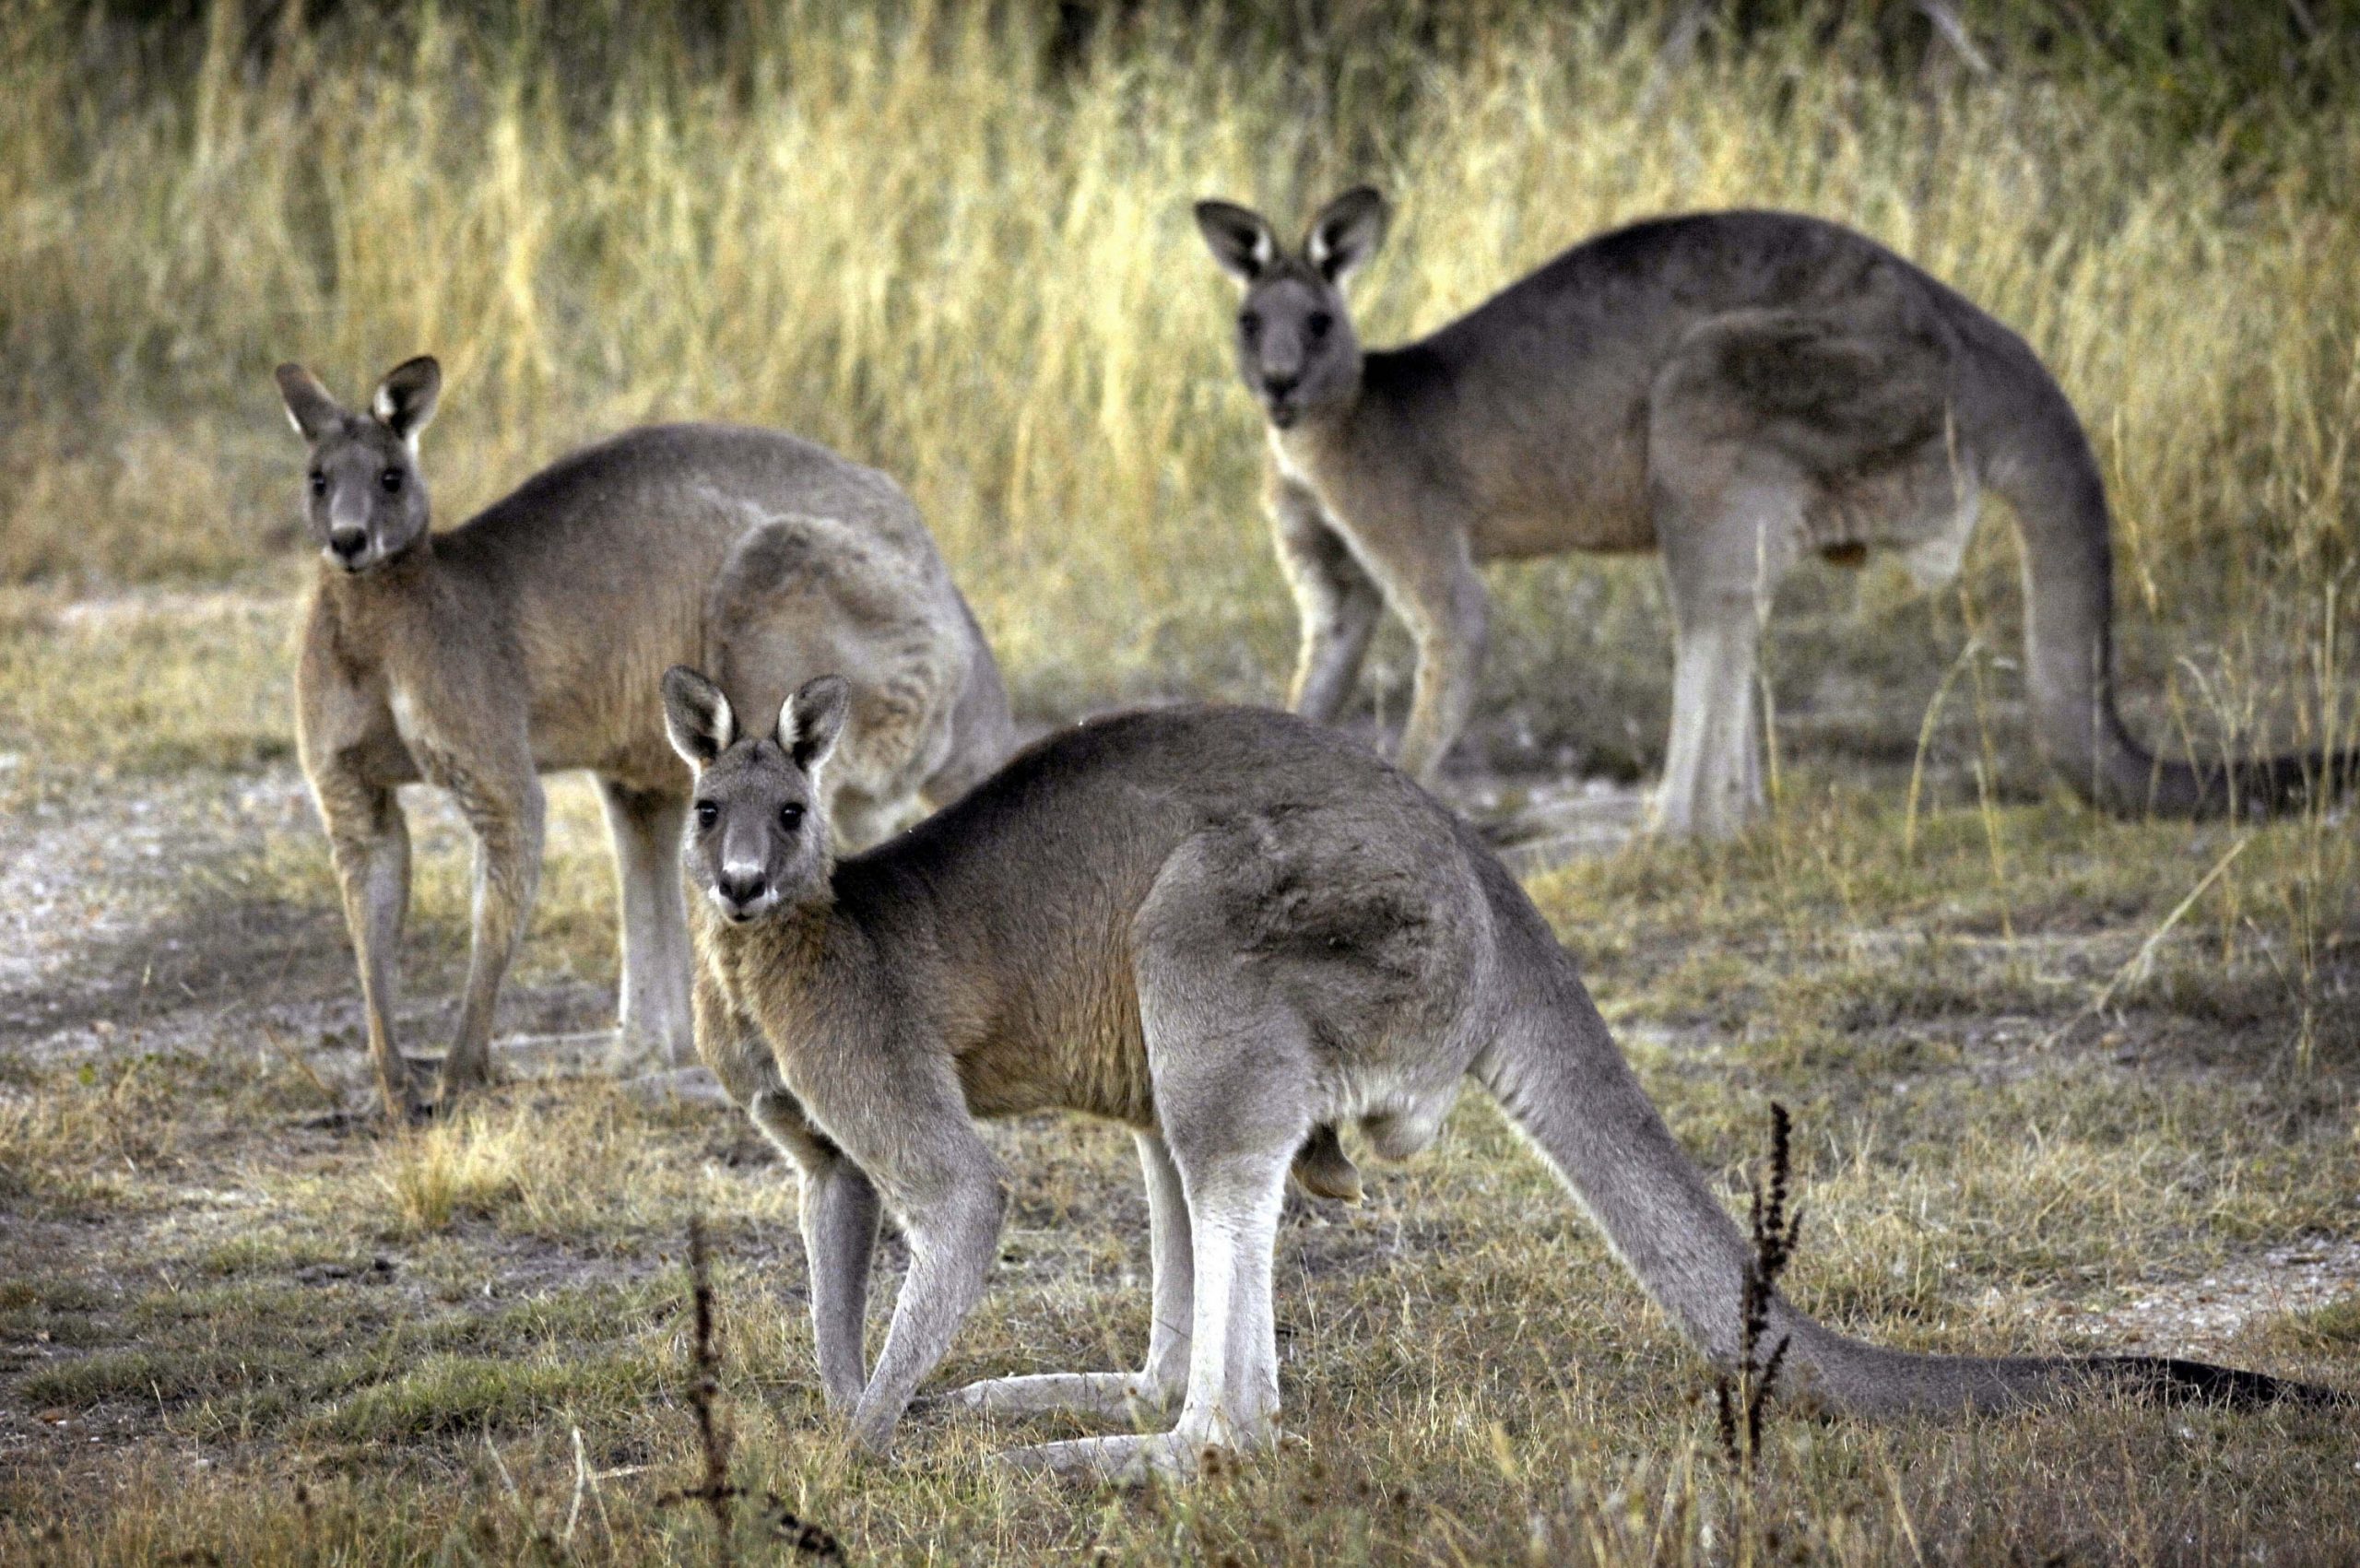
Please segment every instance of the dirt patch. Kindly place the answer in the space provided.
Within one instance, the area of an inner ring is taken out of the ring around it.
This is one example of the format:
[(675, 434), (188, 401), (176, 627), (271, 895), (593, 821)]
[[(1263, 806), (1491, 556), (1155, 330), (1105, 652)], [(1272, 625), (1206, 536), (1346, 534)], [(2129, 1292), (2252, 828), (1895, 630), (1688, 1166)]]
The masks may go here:
[(2141, 1281), (2092, 1302), (2061, 1303), (2053, 1314), (2061, 1327), (2088, 1336), (2092, 1343), (2133, 1351), (2156, 1348), (2177, 1355), (2220, 1356), (2257, 1322), (2287, 1314), (2314, 1311), (2354, 1297), (2360, 1290), (2360, 1241), (2321, 1236), (2263, 1250), (2194, 1277)]

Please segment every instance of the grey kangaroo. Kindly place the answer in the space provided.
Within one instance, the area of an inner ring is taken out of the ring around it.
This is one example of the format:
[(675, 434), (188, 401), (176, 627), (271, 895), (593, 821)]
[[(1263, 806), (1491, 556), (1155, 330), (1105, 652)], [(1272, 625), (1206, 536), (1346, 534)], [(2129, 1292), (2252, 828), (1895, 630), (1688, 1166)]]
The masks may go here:
[(541, 856), (544, 772), (583, 767), (596, 773), (617, 858), (621, 912), (623, 1049), (669, 1061), (689, 1058), (691, 955), (675, 861), (690, 783), (666, 744), (656, 680), (672, 663), (702, 661), (744, 701), (776, 703), (796, 682), (823, 669), (852, 676), (852, 713), (843, 766), (821, 807), (853, 847), (879, 839), (923, 800), (943, 803), (985, 776), (1013, 747), (1006, 697), (991, 654), (911, 503), (887, 477), (785, 433), (702, 424), (636, 429), (563, 458), (457, 529), (431, 534), (417, 446), (440, 393), (437, 362), (418, 357), (387, 374), (365, 411), (347, 410), (298, 365), (277, 371), (289, 417), (308, 444), (308, 522), (322, 559), (303, 628), (295, 706), (300, 753), (326, 830), (360, 975), (370, 1044), (389, 1108), (419, 1110), (429, 1096), (422, 1068), (398, 1050), (393, 1025), (398, 950), (408, 897), (409, 843), (395, 786), (420, 778), (450, 790), (476, 837), (471, 953), (464, 999), (440, 1079), (444, 1095), (486, 1078), (494, 1000), (533, 903)]
[[(665, 678), (667, 722), (696, 780), (682, 860), (699, 908), (698, 1040), (704, 1060), (798, 1169), (822, 1391), (861, 1446), (879, 1452), (982, 1289), (1003, 1213), (1002, 1179), (972, 1119), (1064, 1108), (1132, 1127), (1146, 1181), (1153, 1270), (1151, 1330), (1142, 1370), (996, 1378), (960, 1390), (962, 1403), (990, 1410), (1182, 1406), (1170, 1432), (1092, 1438), (1017, 1450), (1016, 1463), (1113, 1478), (1190, 1471), (1206, 1446), (1250, 1451), (1276, 1441), (1279, 1392), (1271, 1302), (1273, 1244), (1286, 1173), (1305, 1155), (1340, 1161), (1333, 1128), (1354, 1120), (1380, 1157), (1403, 1159), (1430, 1142), (1469, 1076), (1491, 1092), (1602, 1227), (1624, 1264), (1709, 1356), (1735, 1360), (1749, 1245), (1639, 1088), (1552, 929), (1473, 831), (1401, 773), (1330, 732), (1272, 711), (1210, 708), (1135, 713), (1072, 727), (1031, 748), (959, 802), (875, 851), (839, 863), (809, 819), (845, 709), (844, 683), (827, 677), (798, 689), (776, 718), (741, 726), (719, 689), (685, 668)], [(2161, 1359), (1991, 1359), (1907, 1355), (1845, 1338), (1778, 1302), (1769, 1311), (1798, 1384), (1828, 1406), (1868, 1411), (2011, 1406), (2114, 1383), (2232, 1401), (2335, 1396), (2252, 1373)], [(907, 1236), (912, 1259), (874, 1372), (863, 1378), (863, 1306), (881, 1208)]]
[(1269, 422), (1268, 512), (1304, 627), (1289, 706), (1325, 723), (1348, 697), (1382, 607), (1391, 606), (1417, 644), (1414, 698), (1398, 752), (1403, 768), (1430, 783), (1468, 717), (1487, 635), (1479, 563), (1572, 550), (1660, 550), (1677, 624), (1672, 727), (1655, 821), (1668, 832), (1726, 833), (1757, 815), (1763, 800), (1753, 692), (1758, 633), (1777, 581), (1802, 551), (1857, 565), (1870, 548), (1896, 550), (1922, 586), (1953, 579), (1986, 488), (2009, 501), (2023, 535), (2030, 693), (2039, 744), (2071, 787), (2106, 810), (2183, 815), (2283, 809), (2360, 773), (2360, 755), (2278, 757), (2202, 768), (2154, 758), (2125, 733), (2112, 694), (2110, 521), (2100, 475), (2074, 408), (2027, 344), (1963, 297), (1862, 234), (1800, 215), (1741, 210), (1651, 219), (1585, 242), (1428, 337), (1388, 350), (1363, 349), (1353, 332), (1342, 286), (1382, 242), (1387, 204), (1365, 186), (1330, 203), (1291, 253), (1259, 213), (1215, 200), (1194, 209), (1214, 256), (1245, 289), (1234, 334), (1238, 364)]

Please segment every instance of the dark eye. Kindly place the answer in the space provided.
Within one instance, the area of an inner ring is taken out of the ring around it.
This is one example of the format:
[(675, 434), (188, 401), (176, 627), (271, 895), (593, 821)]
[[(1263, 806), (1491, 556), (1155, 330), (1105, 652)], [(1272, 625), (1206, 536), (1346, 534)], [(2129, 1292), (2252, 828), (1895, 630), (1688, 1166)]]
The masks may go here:
[(382, 488), (388, 493), (398, 493), (403, 487), (404, 477), (402, 471), (397, 468), (389, 467), (382, 472), (380, 478)]
[(1257, 312), (1251, 311), (1246, 311), (1240, 315), (1239, 322), (1240, 332), (1246, 340), (1251, 341), (1258, 336), (1263, 323)]
[(719, 815), (718, 806), (711, 801), (697, 801), (694, 807), (695, 819), (700, 830), (709, 830), (716, 825)]
[(1325, 312), (1314, 312), (1307, 317), (1305, 324), (1310, 336), (1315, 340), (1325, 338), (1334, 324), (1332, 316)]
[(329, 489), (326, 476), (321, 472), (313, 472), (309, 477), (310, 490), (313, 496), (324, 496)]
[(778, 818), (782, 829), (790, 834), (797, 831), (805, 817), (806, 809), (802, 804), (787, 803), (779, 808)]

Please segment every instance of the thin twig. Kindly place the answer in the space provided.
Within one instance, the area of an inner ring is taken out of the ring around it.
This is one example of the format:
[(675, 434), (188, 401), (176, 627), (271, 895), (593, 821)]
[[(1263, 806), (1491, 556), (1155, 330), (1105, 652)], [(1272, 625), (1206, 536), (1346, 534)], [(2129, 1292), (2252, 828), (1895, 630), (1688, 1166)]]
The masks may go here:
[(2193, 906), (2253, 841), (2248, 836), (2239, 838), (2145, 939), (2130, 959), (2125, 961), (2092, 1000), (2042, 1040), (2041, 1049), (2051, 1048), (2085, 1020), (2102, 1013), (2124, 984), (2142, 982), (2152, 972), (2155, 957), (2164, 941)]
[(704, 1503), (714, 1523), (714, 1561), (718, 1568), (729, 1568), (733, 1561), (732, 1503), (740, 1491), (729, 1482), (728, 1440), (716, 1415), (719, 1362), (707, 1243), (702, 1216), (692, 1216), (689, 1228), (690, 1260), (694, 1314), (694, 1375), (688, 1396), (696, 1419), (703, 1463), (702, 1485), (670, 1494), (659, 1502), (697, 1501)]
[(1764, 1416), (1781, 1374), (1791, 1339), (1782, 1335), (1763, 1353), (1777, 1280), (1793, 1256), (1800, 1233), (1800, 1206), (1789, 1207), (1791, 1160), (1791, 1121), (1783, 1104), (1773, 1102), (1770, 1174), (1766, 1192), (1758, 1177), (1752, 1183), (1751, 1228), (1752, 1247), (1741, 1285), (1738, 1367), (1734, 1380), (1726, 1373), (1716, 1379), (1717, 1415), (1723, 1448), (1734, 1469), (1749, 1477), (1758, 1469)]
[(1918, 7), (1936, 31), (1976, 77), (1987, 78), (1994, 75), (1994, 66), (1977, 47), (1957, 14), (1941, 0), (1918, 0)]

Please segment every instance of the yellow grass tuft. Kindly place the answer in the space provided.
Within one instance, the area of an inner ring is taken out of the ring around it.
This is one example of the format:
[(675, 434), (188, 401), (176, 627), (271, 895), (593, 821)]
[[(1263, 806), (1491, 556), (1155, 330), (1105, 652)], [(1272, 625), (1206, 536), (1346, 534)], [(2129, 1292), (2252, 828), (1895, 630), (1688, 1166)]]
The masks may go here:
[(398, 1232), (415, 1234), (445, 1231), (458, 1219), (491, 1215), (525, 1196), (532, 1128), (526, 1120), (478, 1107), (416, 1130), (404, 1130), (387, 1142), (377, 1180), (394, 1202)]

